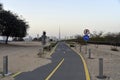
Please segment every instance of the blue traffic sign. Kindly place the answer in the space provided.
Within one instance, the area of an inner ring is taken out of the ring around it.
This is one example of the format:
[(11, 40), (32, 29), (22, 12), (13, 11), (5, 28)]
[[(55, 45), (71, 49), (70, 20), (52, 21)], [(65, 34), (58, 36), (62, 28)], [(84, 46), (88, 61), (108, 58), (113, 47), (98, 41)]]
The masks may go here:
[(83, 38), (86, 42), (87, 41), (89, 40), (89, 36), (88, 35), (84, 35)]

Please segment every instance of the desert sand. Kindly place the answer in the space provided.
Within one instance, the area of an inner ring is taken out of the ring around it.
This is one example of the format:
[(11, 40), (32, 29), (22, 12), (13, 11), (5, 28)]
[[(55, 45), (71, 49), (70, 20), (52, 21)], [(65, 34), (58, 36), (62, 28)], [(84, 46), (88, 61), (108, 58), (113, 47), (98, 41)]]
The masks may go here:
[[(8, 45), (2, 44), (0, 44), (0, 72), (4, 71), (3, 70), (3, 56), (8, 56), (8, 66), (9, 66), (8, 68), (9, 72), (14, 73), (12, 74), (19, 72), (24, 72), (31, 71), (37, 68), (47, 64), (52, 62), (51, 61), (50, 59), (47, 59), (51, 57), (49, 56), (48, 52), (40, 58), (37, 54), (39, 53), (39, 49), (41, 48), (41, 43), (39, 42), (9, 42), (9, 44)], [(15, 79), (10, 76), (2, 78), (0, 76), (0, 80), (13, 80)]]
[[(86, 54), (86, 48), (85, 44), (83, 47), (82, 45), (82, 51), (80, 52), (80, 46), (76, 44), (76, 48), (75, 46), (76, 51), (80, 53), (84, 56), (85, 59), (90, 73), (91, 79), (92, 80), (120, 80), (120, 69), (119, 69), (120, 67), (120, 47), (117, 47), (117, 48), (119, 51), (111, 51), (111, 47), (114, 47), (110, 45), (98, 45), (98, 47), (95, 46), (97, 45), (89, 44), (88, 45), (88, 49), (91, 49), (91, 59), (88, 58), (88, 53), (89, 53), (88, 51), (86, 55), (85, 52)], [(99, 74), (99, 58), (103, 58), (103, 75), (107, 77), (108, 78), (102, 79), (98, 79), (97, 77)]]
[[(9, 71), (13, 73), (22, 72), (32, 71), (33, 70), (41, 66), (45, 65), (49, 63), (51, 63), (50, 57), (49, 53), (51, 52), (46, 52), (46, 56), (45, 54), (42, 58), (39, 58), (37, 55), (41, 47), (41, 43), (39, 42), (10, 42), (9, 45), (0, 44), (0, 72), (2, 71), (3, 63), (3, 56), (4, 56), (8, 55), (9, 63)], [(102, 80), (118, 80), (120, 79), (120, 47), (118, 47), (118, 49), (119, 51), (111, 51), (111, 47), (113, 46), (107, 45), (98, 45), (98, 49), (96, 46), (97, 45), (89, 44), (88, 45), (88, 49), (91, 49), (91, 59), (88, 58), (88, 51), (86, 55), (85, 53), (85, 49), (86, 51), (84, 44), (82, 47), (82, 51), (80, 52), (80, 47), (77, 43), (74, 48), (76, 51), (82, 54), (85, 59), (90, 73), (91, 79), (92, 80), (100, 80), (96, 76), (100, 75), (99, 74), (99, 58), (103, 58), (104, 68), (104, 75), (108, 78)], [(1, 78), (0, 79), (1, 80), (13, 80), (15, 79), (10, 76), (7, 77)]]

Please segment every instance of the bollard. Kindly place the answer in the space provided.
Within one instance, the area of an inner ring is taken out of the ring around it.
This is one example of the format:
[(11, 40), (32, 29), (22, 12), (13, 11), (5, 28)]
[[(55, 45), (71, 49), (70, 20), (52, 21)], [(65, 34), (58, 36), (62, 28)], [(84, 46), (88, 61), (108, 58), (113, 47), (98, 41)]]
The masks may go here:
[(3, 76), (7, 76), (11, 74), (13, 73), (8, 72), (8, 56), (3, 56)]
[(87, 58), (91, 59), (91, 49), (89, 49), (89, 57)]
[(99, 58), (99, 76), (98, 74), (97, 78), (102, 79), (106, 78), (107, 77), (103, 75), (103, 58)]
[(86, 43), (85, 54), (87, 54), (87, 40)]
[(4, 56), (3, 59), (3, 74), (8, 74), (8, 56)]

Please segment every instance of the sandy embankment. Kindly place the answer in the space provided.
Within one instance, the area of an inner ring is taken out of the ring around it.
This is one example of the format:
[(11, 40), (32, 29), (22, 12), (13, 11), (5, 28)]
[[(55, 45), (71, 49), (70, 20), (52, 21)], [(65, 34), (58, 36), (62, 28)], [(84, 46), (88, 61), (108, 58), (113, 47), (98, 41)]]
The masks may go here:
[[(11, 45), (6, 45), (0, 44), (0, 72), (2, 71), (3, 67), (3, 56), (4, 56), (8, 55), (9, 63), (9, 71), (13, 73), (20, 72), (24, 72), (31, 71), (37, 68), (38, 67), (45, 65), (51, 62), (51, 60), (47, 59), (51, 56), (47, 55), (47, 56), (43, 58), (39, 58), (37, 55), (39, 51), (41, 43), (40, 45), (40, 42), (26, 42), (28, 43), (24, 42), (10, 42), (12, 43), (8, 43)], [(8, 78), (4, 78), (1, 80), (14, 80), (14, 79), (10, 77)]]
[[(91, 49), (92, 57), (92, 59), (90, 59), (88, 58), (88, 54), (85, 54), (86, 47), (84, 46), (82, 46), (82, 52), (81, 52), (85, 59), (87, 63), (91, 78), (91, 80), (99, 80), (99, 79), (95, 77), (98, 76), (99, 72), (99, 68), (98, 63), (99, 65), (99, 60), (97, 59), (102, 58), (103, 58), (104, 68), (104, 75), (108, 77), (107, 78), (103, 80), (119, 80), (120, 78), (120, 69), (119, 69), (120, 67), (120, 47), (117, 48), (119, 51), (111, 51), (111, 47), (113, 46), (105, 45), (98, 45), (98, 48), (96, 48), (96, 45), (89, 44), (88, 47), (88, 49)], [(74, 48), (79, 52), (80, 52), (80, 47), (79, 45), (75, 45), (78, 47)]]

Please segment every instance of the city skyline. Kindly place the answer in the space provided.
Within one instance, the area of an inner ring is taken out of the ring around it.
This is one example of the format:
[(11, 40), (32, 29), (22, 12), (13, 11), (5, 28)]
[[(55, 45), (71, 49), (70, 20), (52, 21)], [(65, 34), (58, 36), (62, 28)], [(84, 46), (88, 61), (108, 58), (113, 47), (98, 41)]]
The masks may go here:
[(120, 1), (118, 0), (73, 0), (75, 1), (71, 0), (38, 0), (29, 0), (29, 2), (24, 0), (2, 0), (0, 1), (3, 5), (5, 10), (10, 10), (13, 12), (18, 14), (19, 16), (22, 15), (25, 20), (29, 23), (30, 27), (28, 31), (29, 35), (36, 36), (37, 34), (42, 35), (42, 31), (46, 31), (48, 36), (55, 36), (59, 38), (59, 29), (60, 27), (61, 34), (60, 34), (63, 39), (66, 36), (72, 36), (80, 34), (83, 34), (83, 30), (87, 28), (88, 30), (89, 28), (90, 32), (97, 31), (102, 31), (106, 33), (109, 32), (120, 32), (119, 29), (120, 25), (119, 20), (120, 22)]

